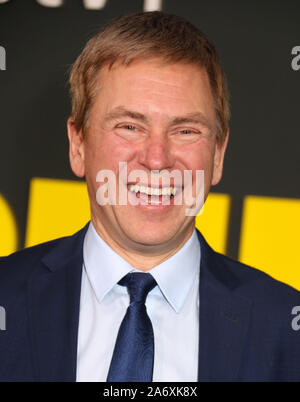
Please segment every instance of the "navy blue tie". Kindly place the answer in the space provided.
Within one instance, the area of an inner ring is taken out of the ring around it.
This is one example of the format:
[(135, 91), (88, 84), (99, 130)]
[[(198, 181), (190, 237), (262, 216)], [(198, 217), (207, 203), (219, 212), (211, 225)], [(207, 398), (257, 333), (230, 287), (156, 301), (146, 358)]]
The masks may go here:
[(145, 303), (148, 293), (156, 286), (156, 282), (150, 273), (141, 273), (128, 273), (118, 284), (127, 287), (130, 298), (130, 304), (127, 309), (125, 316), (120, 326), (107, 379), (110, 382), (151, 382), (153, 373), (154, 349), (154, 336), (151, 321), (147, 313)]

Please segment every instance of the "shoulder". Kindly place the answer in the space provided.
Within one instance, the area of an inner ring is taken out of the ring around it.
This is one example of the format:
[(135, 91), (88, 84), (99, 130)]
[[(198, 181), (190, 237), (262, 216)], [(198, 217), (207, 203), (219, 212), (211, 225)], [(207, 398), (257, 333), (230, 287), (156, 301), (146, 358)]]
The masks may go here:
[(281, 304), (293, 301), (298, 301), (300, 305), (300, 292), (291, 286), (275, 278), (258, 268), (252, 267), (234, 260), (224, 255), (217, 253), (218, 258), (222, 259), (224, 266), (234, 274), (238, 279), (239, 283), (238, 292), (242, 293), (246, 296), (254, 296), (258, 300), (262, 299), (264, 300), (268, 299), (273, 301), (275, 300)]
[(281, 345), (284, 350), (284, 354), (288, 356), (295, 352), (295, 348), (299, 343), (300, 317), (300, 292), (291, 286), (276, 279), (264, 272), (260, 270), (241, 263), (221, 254), (216, 254), (216, 258), (222, 262), (223, 269), (228, 272), (236, 278), (236, 286), (232, 289), (231, 294), (249, 302), (251, 307), (251, 321), (254, 333), (260, 333), (260, 336), (269, 341), (274, 341), (277, 346)]
[(57, 239), (31, 247), (25, 248), (5, 257), (0, 257), (0, 294), (5, 295), (5, 294), (9, 295), (14, 289), (21, 289), (27, 284), (27, 280), (36, 269), (42, 269), (43, 265), (41, 262), (43, 257), (53, 250), (61, 242), (63, 238)]
[[(200, 234), (201, 254), (205, 259), (204, 268), (210, 281), (222, 296), (219, 299), (236, 307), (242, 303), (246, 303), (249, 309), (250, 315), (250, 325), (249, 329), (252, 338), (252, 342), (256, 345), (263, 341), (265, 345), (268, 345), (273, 348), (271, 355), (275, 354), (285, 356), (285, 365), (289, 366), (288, 360), (296, 355), (299, 357), (300, 312), (300, 292), (291, 286), (276, 279), (261, 270), (236, 261), (222, 254), (217, 253), (210, 248)], [(293, 366), (299, 367), (298, 363)]]
[(0, 279), (7, 275), (12, 275), (24, 273), (29, 273), (34, 270), (35, 266), (41, 262), (45, 256), (58, 256), (58, 258), (67, 258), (75, 254), (78, 254), (78, 250), (82, 248), (84, 238), (89, 225), (89, 221), (82, 229), (72, 235), (59, 238), (20, 250), (8, 256), (0, 257)]
[(255, 268), (237, 261), (229, 257), (214, 251), (207, 243), (202, 235), (198, 232), (199, 239), (201, 246), (201, 257), (205, 260), (204, 264), (217, 281), (223, 283), (229, 289), (231, 293), (252, 300), (253, 304), (262, 308), (264, 306), (271, 310), (272, 306), (277, 309), (288, 308), (292, 305), (300, 305), (300, 292), (291, 286), (275, 278), (263, 271), (263, 269)]
[(73, 235), (60, 238), (18, 251), (6, 257), (0, 257), (0, 298), (11, 298), (14, 294), (18, 293), (27, 286), (28, 280), (34, 273), (41, 274), (39, 273), (48, 272), (49, 262), (53, 267), (58, 266), (72, 257), (80, 259), (82, 252), (82, 247), (83, 241), (88, 225)]
[(39, 244), (38, 245), (20, 250), (10, 255), (4, 257), (0, 257), (0, 276), (2, 280), (6, 277), (12, 275), (31, 272), (34, 268), (37, 262), (41, 260), (46, 254), (56, 247), (63, 238), (59, 238), (51, 241)]

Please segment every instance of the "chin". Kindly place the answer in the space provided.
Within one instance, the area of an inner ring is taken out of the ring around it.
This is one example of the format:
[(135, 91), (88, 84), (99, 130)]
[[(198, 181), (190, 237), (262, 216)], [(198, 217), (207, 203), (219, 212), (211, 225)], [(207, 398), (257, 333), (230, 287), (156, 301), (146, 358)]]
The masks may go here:
[(133, 230), (136, 228), (131, 227), (129, 231), (127, 226), (127, 230), (125, 232), (128, 238), (130, 238), (132, 241), (141, 245), (150, 246), (163, 245), (171, 241), (178, 232), (178, 229), (174, 227), (168, 229), (159, 227), (155, 228), (145, 228), (145, 227), (140, 230)]

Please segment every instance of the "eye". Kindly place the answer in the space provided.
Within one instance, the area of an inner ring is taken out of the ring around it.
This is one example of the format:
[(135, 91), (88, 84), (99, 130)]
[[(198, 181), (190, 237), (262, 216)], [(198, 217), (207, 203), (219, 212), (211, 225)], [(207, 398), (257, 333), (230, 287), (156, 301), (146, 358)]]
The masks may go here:
[(173, 140), (178, 143), (185, 144), (197, 142), (201, 137), (202, 133), (198, 128), (193, 128), (185, 127), (187, 128), (182, 127), (178, 127), (174, 129), (172, 133)]
[(135, 126), (131, 125), (124, 125), (120, 128), (123, 128), (129, 131), (136, 131), (137, 129)]
[(179, 131), (178, 129), (178, 134), (183, 136), (186, 135), (199, 135), (200, 133), (201, 132), (195, 129), (180, 129)]
[(180, 130), (179, 133), (182, 134), (188, 134), (195, 133), (191, 130), (187, 129), (183, 130)]

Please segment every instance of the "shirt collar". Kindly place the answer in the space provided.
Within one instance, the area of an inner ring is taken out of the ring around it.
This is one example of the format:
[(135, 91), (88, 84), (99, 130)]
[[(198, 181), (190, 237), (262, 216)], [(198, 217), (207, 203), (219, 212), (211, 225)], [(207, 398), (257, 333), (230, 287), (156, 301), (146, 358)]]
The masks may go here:
[[(160, 290), (168, 302), (178, 314), (187, 297), (199, 272), (200, 266), (200, 245), (195, 229), (192, 235), (179, 251), (166, 260), (149, 271), (156, 281)], [(98, 301), (100, 303), (106, 295), (119, 281), (123, 277), (128, 273), (132, 271), (137, 271), (132, 266), (109, 246), (107, 244), (96, 231), (91, 221), (84, 240), (83, 250), (84, 264), (89, 279)]]

